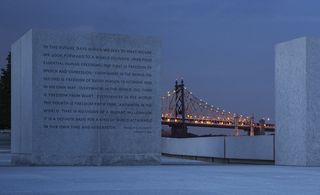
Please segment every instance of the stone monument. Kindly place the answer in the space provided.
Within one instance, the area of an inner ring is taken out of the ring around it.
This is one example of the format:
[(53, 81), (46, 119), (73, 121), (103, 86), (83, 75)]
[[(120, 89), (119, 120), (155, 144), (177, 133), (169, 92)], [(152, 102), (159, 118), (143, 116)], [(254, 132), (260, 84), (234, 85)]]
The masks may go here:
[(140, 164), (158, 164), (160, 160), (160, 133), (161, 127), (160, 116), (159, 80), (160, 42), (156, 38), (99, 33), (86, 33), (43, 30), (30, 30), (12, 45), (12, 164), (37, 165), (106, 165), (121, 164), (125, 165)]
[(276, 45), (275, 52), (275, 97), (276, 125), (275, 148), (275, 163), (279, 165), (320, 166), (320, 100), (320, 39), (303, 37)]

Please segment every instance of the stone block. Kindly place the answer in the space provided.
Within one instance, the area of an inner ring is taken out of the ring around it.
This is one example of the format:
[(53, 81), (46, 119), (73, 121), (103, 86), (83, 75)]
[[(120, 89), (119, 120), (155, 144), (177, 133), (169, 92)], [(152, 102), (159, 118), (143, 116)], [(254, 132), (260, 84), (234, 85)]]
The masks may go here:
[(275, 161), (277, 165), (317, 166), (320, 166), (320, 133), (319, 129), (320, 117), (320, 39), (303, 37), (286, 42), (277, 44), (275, 50), (275, 96), (276, 126), (275, 149)]
[(68, 32), (35, 29), (28, 32), (12, 45), (12, 164), (35, 165), (106, 165), (121, 164), (125, 165), (140, 164), (160, 164), (160, 132), (161, 128), (160, 117), (159, 79), (160, 57), (160, 41), (151, 37), (132, 36), (102, 33)]

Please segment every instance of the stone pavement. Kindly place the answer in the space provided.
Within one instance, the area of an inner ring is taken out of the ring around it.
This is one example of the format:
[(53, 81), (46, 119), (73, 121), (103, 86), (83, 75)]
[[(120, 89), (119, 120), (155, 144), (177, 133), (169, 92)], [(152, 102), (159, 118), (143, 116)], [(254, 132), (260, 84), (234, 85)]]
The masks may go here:
[(320, 167), (300, 167), (284, 166), (262, 165), (243, 165), (213, 164), (190, 160), (184, 160), (165, 157), (162, 161), (163, 165), (157, 166), (131, 166), (81, 167), (18, 167), (4, 166), (0, 167), (0, 195), (13, 194), (25, 194), (29, 195), (40, 194), (63, 194), (67, 195), (84, 194), (175, 194), (173, 195), (182, 194), (320, 194)]

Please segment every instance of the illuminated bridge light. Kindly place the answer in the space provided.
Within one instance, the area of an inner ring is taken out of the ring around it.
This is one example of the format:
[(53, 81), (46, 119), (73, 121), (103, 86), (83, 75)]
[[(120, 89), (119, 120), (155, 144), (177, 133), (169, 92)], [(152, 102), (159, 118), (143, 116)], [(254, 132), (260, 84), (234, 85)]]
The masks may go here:
[[(162, 122), (168, 122), (168, 124), (173, 123), (178, 123), (171, 125), (176, 125), (182, 122), (182, 117), (186, 119), (185, 121), (186, 125), (191, 124), (197, 124), (194, 126), (206, 126), (201, 124), (213, 125), (211, 127), (219, 127), (223, 128), (227, 127), (232, 129), (235, 125), (236, 119), (239, 126), (242, 126), (241, 129), (247, 130), (250, 125), (254, 125), (256, 127), (260, 127), (261, 125), (257, 123), (252, 123), (250, 116), (242, 115), (228, 111), (227, 111), (220, 107), (216, 107), (212, 104), (210, 104), (204, 100), (192, 95), (193, 93), (189, 90), (183, 85), (178, 85), (179, 88), (175, 88), (164, 93), (164, 96), (160, 96), (161, 100), (162, 108), (161, 106), (162, 113), (161, 111)], [(275, 128), (274, 124), (265, 123), (264, 125), (267, 131), (271, 131)], [(184, 112), (182, 115), (182, 102), (183, 98), (177, 98), (178, 96), (182, 97), (183, 88), (185, 89), (184, 100)], [(265, 121), (269, 121), (271, 119), (268, 117), (264, 117)], [(177, 116), (173, 114), (177, 112)]]

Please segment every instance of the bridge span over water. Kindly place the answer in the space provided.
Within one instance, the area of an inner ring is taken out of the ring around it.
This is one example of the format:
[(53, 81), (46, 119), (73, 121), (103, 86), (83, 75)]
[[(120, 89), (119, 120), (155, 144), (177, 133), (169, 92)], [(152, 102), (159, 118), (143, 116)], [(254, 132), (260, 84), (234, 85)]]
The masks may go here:
[(248, 116), (224, 110), (224, 109), (211, 105), (207, 102), (197, 97), (185, 87), (183, 80), (181, 80), (181, 83), (176, 82), (173, 90), (168, 91), (165, 95), (161, 97), (161, 101), (162, 105), (161, 110), (162, 113), (161, 118), (162, 125), (166, 125), (171, 126), (172, 136), (177, 137), (187, 137), (187, 127), (190, 126), (200, 127), (219, 128), (234, 129), (233, 134), (236, 136), (240, 135), (240, 130), (244, 130), (251, 136), (258, 135), (262, 135), (266, 132), (275, 132), (275, 124), (269, 123), (268, 124), (269, 118), (262, 118), (256, 123), (253, 116)]

